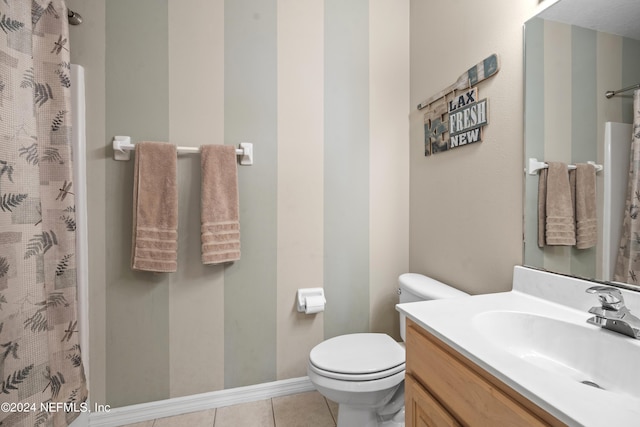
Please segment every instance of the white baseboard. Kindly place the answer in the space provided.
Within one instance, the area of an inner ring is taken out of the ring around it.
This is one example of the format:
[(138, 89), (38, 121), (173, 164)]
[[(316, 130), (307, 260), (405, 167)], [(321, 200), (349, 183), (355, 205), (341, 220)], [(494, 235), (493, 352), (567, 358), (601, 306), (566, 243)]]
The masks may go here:
[(308, 377), (302, 377), (248, 386), (211, 392), (181, 397), (111, 409), (103, 412), (91, 412), (89, 426), (94, 427), (113, 427), (182, 414), (255, 401), (315, 390), (313, 385)]

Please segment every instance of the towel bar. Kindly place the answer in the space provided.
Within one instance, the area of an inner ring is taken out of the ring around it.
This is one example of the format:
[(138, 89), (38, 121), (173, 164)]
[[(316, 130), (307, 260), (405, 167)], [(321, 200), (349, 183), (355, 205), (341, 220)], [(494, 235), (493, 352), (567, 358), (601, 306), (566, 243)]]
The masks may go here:
[[(114, 160), (123, 161), (130, 160), (130, 152), (135, 149), (135, 144), (132, 144), (130, 136), (114, 136), (113, 140)], [(248, 166), (253, 164), (253, 143), (242, 142), (236, 150), (236, 154), (239, 158), (240, 165)], [(192, 147), (176, 146), (178, 153), (200, 153), (200, 147)]]
[[(536, 175), (539, 170), (548, 168), (548, 164), (544, 162), (540, 162), (535, 158), (529, 158), (528, 166), (528, 170), (524, 170), (530, 175)], [(595, 167), (596, 173), (603, 171), (603, 166), (596, 163), (592, 161), (588, 161), (587, 163), (592, 165)], [(571, 170), (576, 169), (577, 166), (569, 164), (567, 168)]]

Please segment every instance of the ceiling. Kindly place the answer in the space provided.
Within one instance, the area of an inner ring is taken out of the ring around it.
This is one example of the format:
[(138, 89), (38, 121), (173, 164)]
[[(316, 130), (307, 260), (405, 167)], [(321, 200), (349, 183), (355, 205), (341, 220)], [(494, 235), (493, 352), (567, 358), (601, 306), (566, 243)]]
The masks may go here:
[(595, 30), (640, 40), (640, 0), (559, 0), (541, 12), (538, 16), (542, 18), (574, 25)]

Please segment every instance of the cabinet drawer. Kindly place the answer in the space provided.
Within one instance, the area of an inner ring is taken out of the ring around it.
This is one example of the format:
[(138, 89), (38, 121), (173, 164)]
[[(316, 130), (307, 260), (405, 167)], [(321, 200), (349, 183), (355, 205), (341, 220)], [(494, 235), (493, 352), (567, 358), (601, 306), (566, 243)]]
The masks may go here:
[(408, 319), (407, 324), (407, 372), (420, 382), (437, 401), (463, 425), (482, 426), (560, 426), (565, 425), (552, 416), (458, 353)]
[(406, 413), (406, 427), (459, 427), (461, 426), (446, 409), (440, 405), (438, 401), (417, 382), (411, 375), (407, 374), (405, 379)]

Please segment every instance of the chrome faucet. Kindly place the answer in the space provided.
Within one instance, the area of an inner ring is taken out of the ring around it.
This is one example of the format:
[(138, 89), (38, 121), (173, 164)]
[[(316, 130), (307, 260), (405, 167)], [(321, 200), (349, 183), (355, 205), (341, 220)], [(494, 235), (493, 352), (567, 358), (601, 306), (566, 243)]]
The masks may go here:
[(619, 289), (608, 286), (592, 286), (585, 291), (588, 293), (596, 294), (600, 301), (601, 307), (592, 307), (588, 312), (595, 315), (586, 321), (590, 323), (640, 340), (640, 319), (630, 313), (629, 309), (625, 306), (623, 297)]

